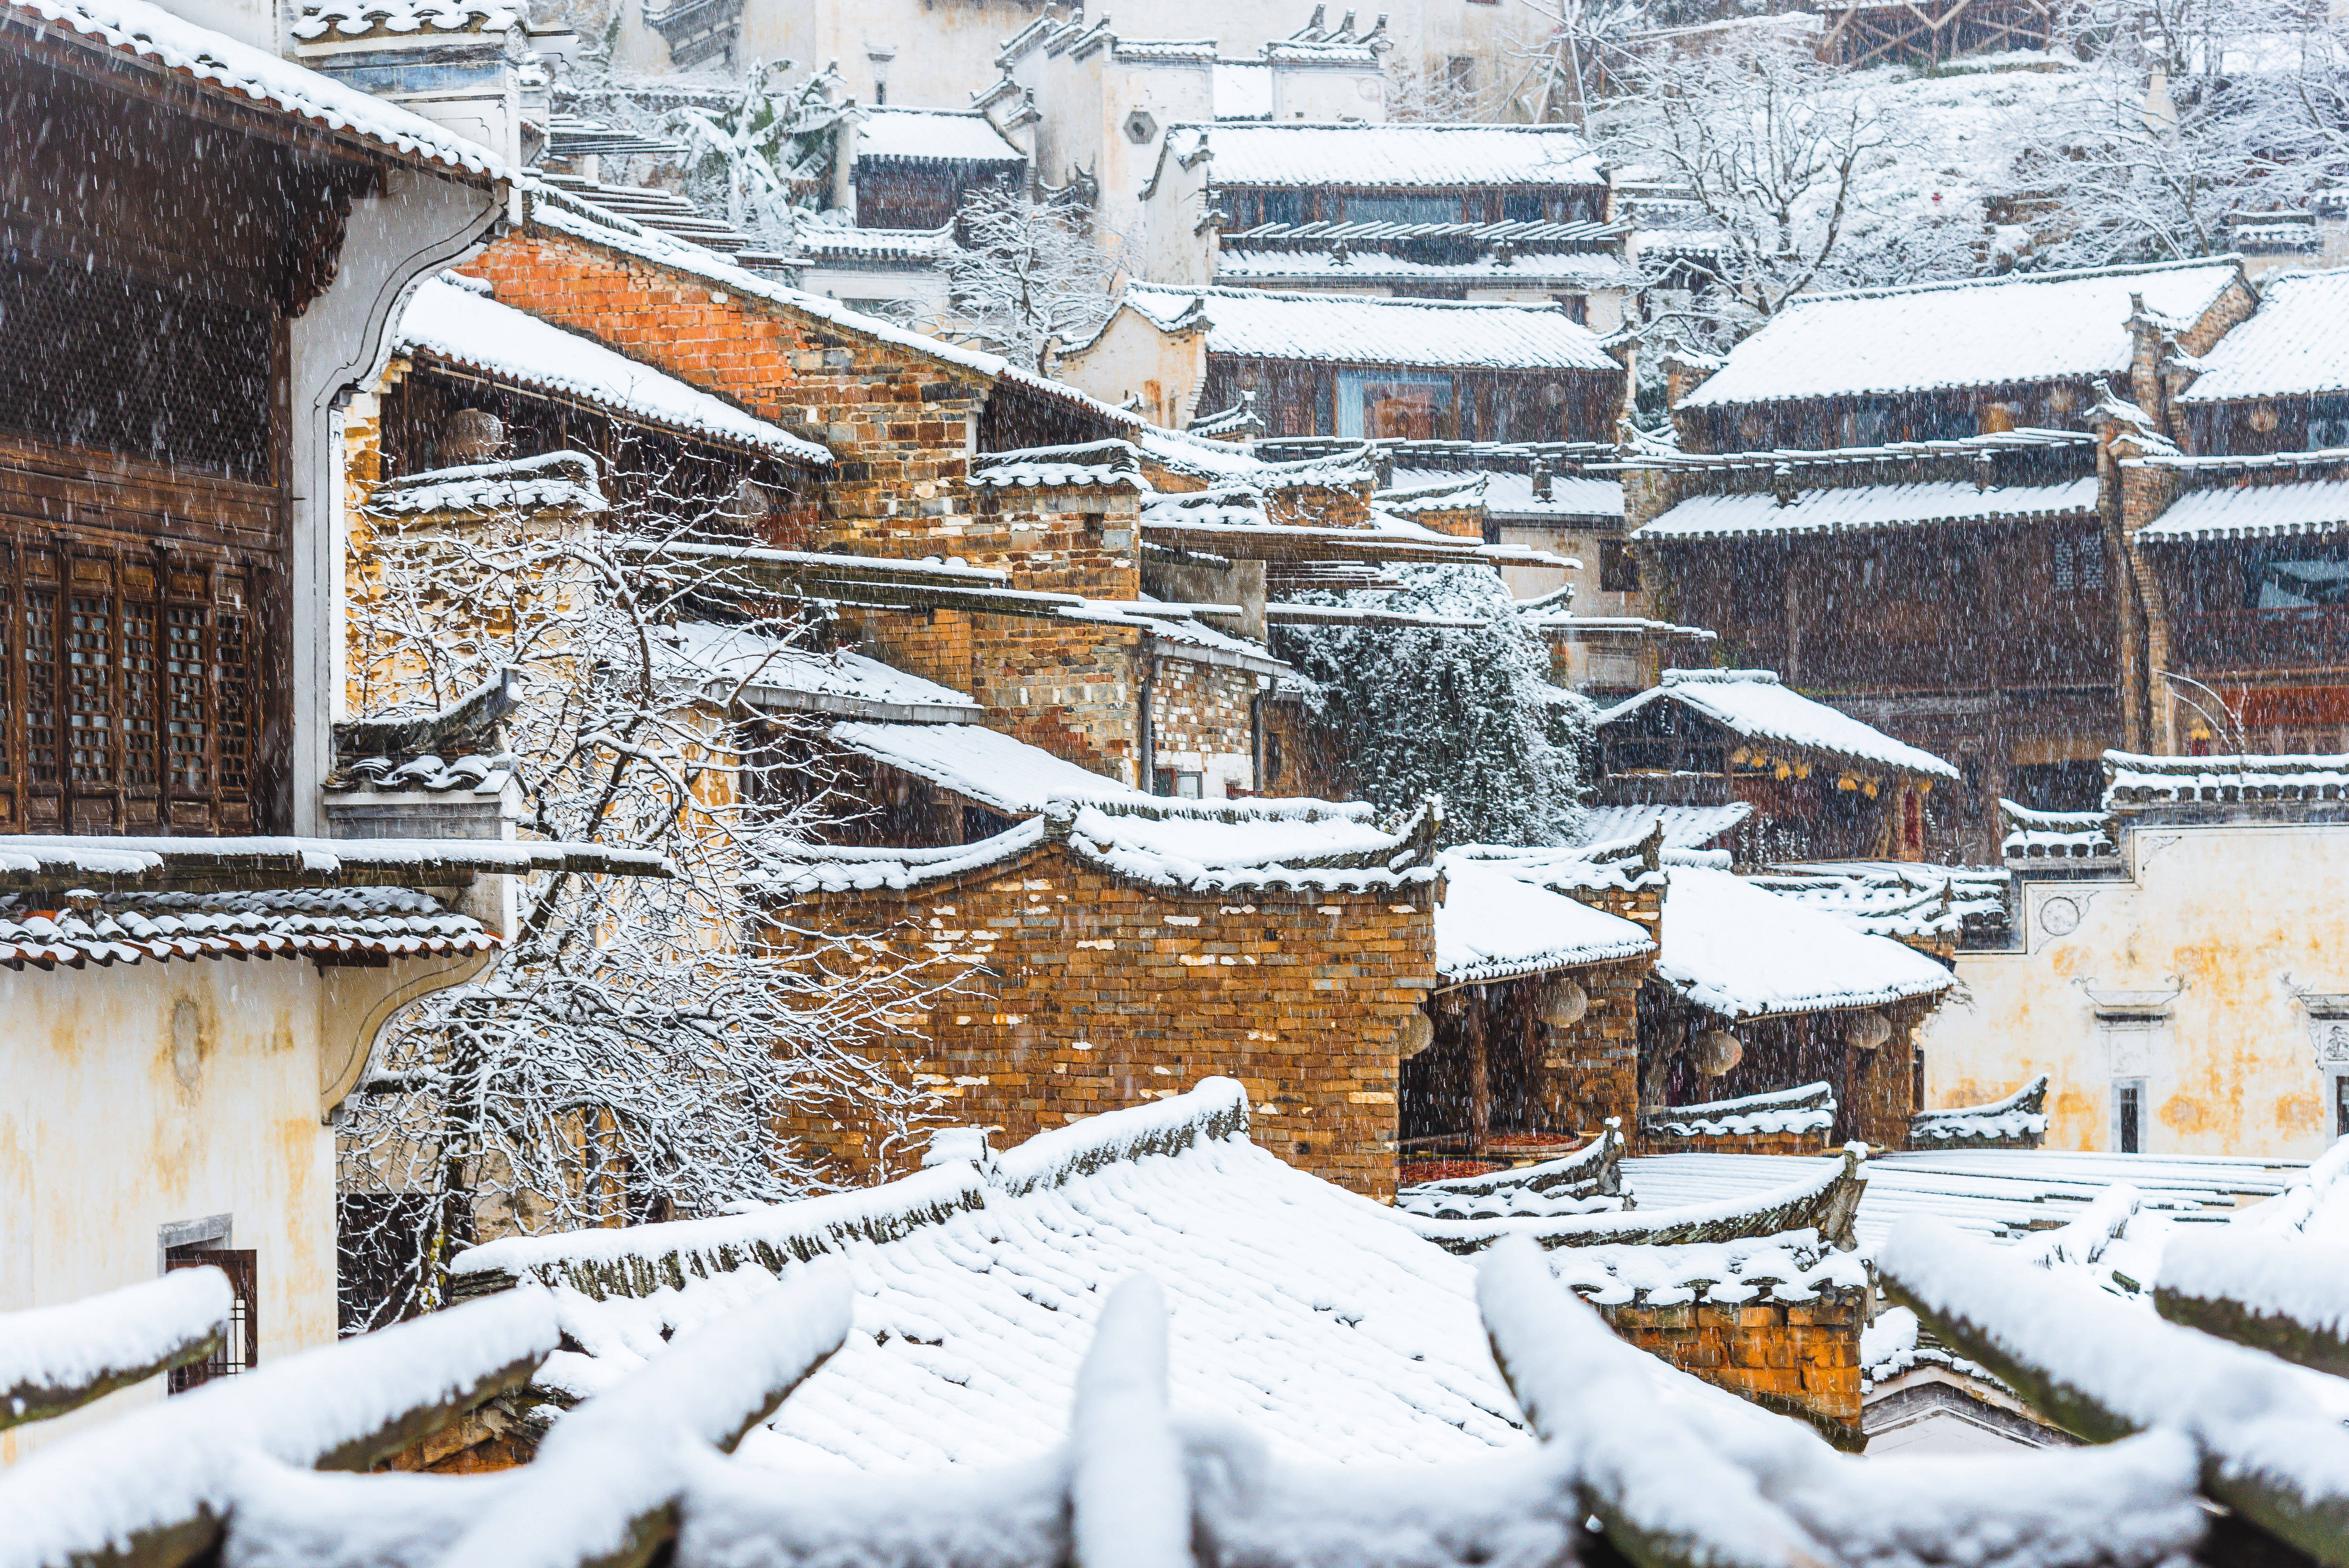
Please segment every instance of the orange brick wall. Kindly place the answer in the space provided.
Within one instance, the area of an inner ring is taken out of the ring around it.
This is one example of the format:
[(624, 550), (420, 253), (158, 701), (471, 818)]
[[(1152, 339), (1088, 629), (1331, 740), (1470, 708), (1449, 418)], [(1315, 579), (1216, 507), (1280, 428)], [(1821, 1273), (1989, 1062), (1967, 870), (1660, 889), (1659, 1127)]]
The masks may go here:
[[(925, 888), (811, 896), (792, 903), (783, 919), (834, 931), (879, 934), (894, 954), (925, 948), (967, 978), (899, 1043), (945, 1119), (998, 1128), (1000, 1145), (1088, 1115), (1189, 1089), (1206, 1076), (1234, 1076), (1248, 1088), (1254, 1140), (1293, 1164), (1381, 1201), (1394, 1192), (1395, 1082), (1400, 1031), (1433, 984), (1433, 887), (1369, 892), (1263, 891), (1196, 894), (1118, 877), (1050, 843), (1012, 863)], [(907, 1154), (869, 1148), (864, 1130), (818, 1123), (792, 1127), (849, 1176), (901, 1169)]]
[(1784, 1413), (1805, 1415), (1855, 1448), (1858, 1442), (1863, 1394), (1859, 1352), (1865, 1292), (1826, 1288), (1811, 1303), (1759, 1302), (1733, 1305), (1702, 1302), (1672, 1307), (1630, 1304), (1597, 1307), (1619, 1336), (1701, 1378)]

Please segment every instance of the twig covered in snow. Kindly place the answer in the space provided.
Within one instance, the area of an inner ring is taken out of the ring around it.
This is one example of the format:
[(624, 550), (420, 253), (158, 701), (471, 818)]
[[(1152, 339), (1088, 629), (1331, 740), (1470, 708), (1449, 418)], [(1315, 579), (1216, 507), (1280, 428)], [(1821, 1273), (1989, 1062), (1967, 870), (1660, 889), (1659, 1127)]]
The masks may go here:
[(220, 1269), (207, 1267), (175, 1271), (162, 1277), (67, 1305), (0, 1315), (0, 1428), (52, 1418), (161, 1372), (205, 1357), (222, 1341), (234, 1293)]
[(1902, 1222), (1878, 1254), (1879, 1276), (1889, 1295), (1913, 1310), (1944, 1340), (1986, 1366), (2048, 1418), (2095, 1441), (2166, 1426), (2191, 1437), (2201, 1455), (2204, 1490), (2249, 1520), (2328, 1564), (2349, 1564), (2349, 1437), (2282, 1363), (2163, 1322), (2117, 1299), (1968, 1239), (1940, 1222), (1918, 1217)]
[(2304, 1240), (2251, 1234), (2231, 1228), (2179, 1234), (2167, 1243), (2154, 1286), (2155, 1305), (2163, 1317), (2333, 1375), (2349, 1377), (2349, 1248)]

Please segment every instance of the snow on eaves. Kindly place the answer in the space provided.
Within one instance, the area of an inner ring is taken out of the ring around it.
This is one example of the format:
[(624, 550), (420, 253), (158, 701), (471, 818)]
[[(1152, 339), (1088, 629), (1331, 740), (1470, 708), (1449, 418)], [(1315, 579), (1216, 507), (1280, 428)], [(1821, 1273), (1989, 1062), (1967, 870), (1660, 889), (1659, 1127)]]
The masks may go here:
[(722, 399), (587, 338), (439, 278), (420, 284), (399, 319), (397, 352), (470, 369), (489, 377), (575, 399), (614, 416), (741, 447), (799, 464), (829, 464), (833, 458), (825, 448), (739, 409)]
[(1447, 856), (1440, 862), (1447, 883), (1445, 900), (1434, 912), (1435, 969), (1445, 985), (1481, 984), (1643, 955), (1655, 951), (1657, 944), (1640, 924), (1508, 874), (1505, 862)]
[(394, 886), (248, 892), (131, 892), (74, 900), (78, 907), (49, 907), (33, 894), (0, 898), (0, 965), (13, 969), (99, 966), (153, 961), (371, 954), (395, 958), (436, 956), (492, 951), (501, 941), (471, 917), (445, 908), (427, 895)]
[(1729, 355), (1723, 367), (1676, 405), (1684, 408), (2118, 376), (2131, 365), (2131, 295), (2141, 294), (2149, 311), (2169, 318), (2197, 321), (2242, 276), (2239, 259), (2223, 259), (2006, 276), (1798, 297)]
[(2249, 319), (2232, 327), (2199, 362), (2200, 373), (2177, 402), (2207, 404), (2240, 399), (2302, 396), (2349, 390), (2349, 275), (2335, 272), (2286, 273), (2265, 279), (2259, 307)]
[(1257, 186), (1330, 189), (1357, 186), (1391, 190), (1495, 185), (1544, 186), (1603, 184), (1606, 178), (1598, 157), (1580, 132), (1564, 126), (1242, 122), (1170, 127), (1166, 142), (1172, 155), (1194, 154), (1203, 140), (1211, 156), (1209, 180), (1215, 187)]
[(1912, 1116), (1909, 1135), (1912, 1143), (1945, 1146), (1992, 1145), (2040, 1137), (2046, 1131), (2047, 1119), (2043, 1109), (2051, 1078), (2042, 1072), (2009, 1096), (1983, 1105), (1922, 1111)]
[(856, 158), (1025, 164), (1027, 155), (999, 130), (981, 111), (890, 107), (868, 107), (856, 122), (854, 144)]
[(1656, 805), (1596, 806), (1588, 810), (1585, 820), (1585, 841), (1599, 844), (1640, 840), (1661, 820), (1663, 848), (1695, 851), (1712, 846), (1713, 841), (1742, 824), (1753, 812), (1751, 802), (1736, 801), (1709, 806)]
[(1900, 1000), (1940, 995), (1953, 985), (1952, 974), (1935, 961), (1889, 938), (1863, 934), (1830, 915), (1775, 895), (1728, 872), (1682, 866), (1669, 872), (1656, 975), (1693, 1005), (1733, 1019), (1884, 1005)]
[(216, 1271), (188, 1269), (66, 1305), (0, 1314), (0, 1414), (11, 1398), (81, 1389), (159, 1363), (216, 1332), (224, 1333), (235, 1299), (227, 1280)]
[(936, 724), (847, 722), (832, 727), (829, 738), (850, 750), (1005, 814), (1026, 817), (1041, 811), (1053, 800), (1148, 800), (1154, 798), (1115, 779), (1101, 776), (1010, 736), (971, 723)]
[(295, 38), (306, 42), (366, 36), (378, 32), (393, 35), (506, 32), (523, 22), (523, 8), (485, 0), (305, 0), (290, 30)]
[(1494, 469), (1467, 471), (1410, 469), (1398, 465), (1393, 471), (1393, 483), (1398, 489), (1483, 478), (1485, 482), (1484, 500), (1487, 512), (1498, 519), (1569, 517), (1620, 520), (1625, 514), (1621, 480), (1572, 474), (1552, 475), (1548, 499), (1536, 498), (1531, 474)]
[(714, 701), (739, 700), (751, 707), (933, 725), (973, 723), (984, 713), (970, 696), (846, 649), (821, 653), (742, 627), (690, 621), (657, 632), (656, 655), (666, 676)]
[(1466, 262), (1429, 262), (1361, 246), (1340, 254), (1334, 249), (1283, 250), (1247, 247), (1244, 241), (1226, 240), (1216, 258), (1215, 272), (1217, 281), (1298, 288), (1398, 282), (1458, 282), (1496, 286), (1538, 287), (1547, 285), (1592, 290), (1636, 288), (1641, 277), (1635, 266), (1609, 253), (1588, 252), (1518, 250), (1510, 260), (1486, 254)]
[(367, 493), (363, 511), (379, 517), (410, 517), (429, 514), (481, 515), (496, 511), (564, 510), (587, 514), (608, 511), (595, 459), (579, 451), (559, 450), (524, 459), (429, 470), (385, 481)]
[(1787, 1089), (1764, 1092), (1719, 1100), (1653, 1108), (1641, 1111), (1641, 1130), (1649, 1135), (1679, 1138), (1713, 1137), (1782, 1132), (1826, 1132), (1832, 1127), (1837, 1106), (1832, 1084), (1823, 1081)]
[(1148, 493), (1154, 488), (1143, 470), (1141, 451), (1128, 440), (1113, 439), (1076, 445), (1018, 449), (973, 455), (969, 461), (968, 481), (973, 487), (1047, 489), (1059, 488), (1127, 488)]
[(2107, 785), (2103, 804), (2108, 812), (2117, 806), (2139, 807), (2206, 803), (2231, 804), (2249, 801), (2335, 800), (2349, 798), (2349, 754), (2210, 755), (2196, 757), (2153, 756), (2108, 750), (2103, 756)]
[(146, 0), (5, 0), (9, 9), (137, 57), (154, 60), (174, 73), (222, 88), (246, 101), (273, 105), (283, 112), (411, 156), (496, 181), (510, 177), (501, 157), (484, 146), (454, 134), (413, 112), (229, 36), (192, 24)]
[(1615, 723), (1657, 702), (1671, 701), (1692, 709), (1748, 738), (1774, 741), (1940, 779), (1957, 779), (1958, 769), (1938, 757), (1898, 740), (1869, 725), (1785, 686), (1775, 672), (1743, 670), (1665, 670), (1658, 686), (1599, 714), (1597, 722), (1602, 727)]
[(2162, 514), (2132, 536), (2140, 542), (2170, 542), (2314, 534), (2335, 534), (2349, 531), (2349, 480), (2323, 480), (2269, 484), (2224, 485), (2181, 493)]
[(1338, 364), (1513, 370), (1576, 370), (1619, 373), (1621, 367), (1600, 345), (1599, 337), (1554, 306), (1466, 303), (1247, 289), (1186, 288), (1133, 283), (1124, 292), (1123, 302), (1162, 330), (1175, 330), (1194, 321), (1206, 326), (1208, 352), (1247, 357), (1313, 360)]
[(1873, 531), (1940, 525), (2083, 518), (2095, 514), (2098, 480), (2093, 476), (2053, 485), (1979, 488), (1960, 481), (1923, 481), (1907, 484), (1802, 490), (1783, 504), (1769, 491), (1690, 496), (1635, 531), (1641, 541), (1661, 542)]

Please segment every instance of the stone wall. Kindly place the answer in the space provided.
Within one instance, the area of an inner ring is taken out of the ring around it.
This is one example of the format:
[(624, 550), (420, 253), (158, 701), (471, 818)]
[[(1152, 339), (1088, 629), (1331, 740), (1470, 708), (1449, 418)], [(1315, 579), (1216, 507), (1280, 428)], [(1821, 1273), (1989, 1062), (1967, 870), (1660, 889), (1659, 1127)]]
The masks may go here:
[(1588, 1138), (1599, 1137), (1609, 1118), (1618, 1119), (1628, 1135), (1636, 1135), (1639, 1109), (1637, 1002), (1641, 983), (1652, 970), (1651, 956), (1592, 965), (1571, 973), (1590, 998), (1584, 1016), (1565, 1032), (1553, 1031), (1544, 1051), (1542, 1093), (1550, 1127)]
[(1770, 1408), (1810, 1419), (1840, 1446), (1854, 1449), (1861, 1446), (1862, 1388), (1859, 1340), (1865, 1308), (1865, 1291), (1830, 1288), (1806, 1303), (1763, 1301), (1735, 1305), (1698, 1302), (1671, 1307), (1630, 1304), (1597, 1307), (1620, 1337), (1709, 1382)]
[[(1433, 890), (1191, 892), (1123, 878), (1050, 842), (1007, 862), (912, 888), (807, 896), (784, 910), (784, 922), (878, 937), (875, 960), (928, 955), (959, 981), (896, 1042), (943, 1119), (995, 1128), (999, 1146), (1089, 1115), (1185, 1091), (1209, 1075), (1236, 1077), (1249, 1091), (1254, 1140), (1292, 1164), (1381, 1201), (1393, 1195), (1398, 1039), (1433, 983)], [(791, 1126), (848, 1180), (901, 1173), (911, 1151), (877, 1148), (873, 1129), (821, 1122)]]
[(1254, 791), (1257, 787), (1255, 754), (1255, 713), (1259, 677), (1250, 671), (1162, 654), (1153, 658), (1150, 714), (1154, 770), (1164, 772), (1204, 774), (1209, 796)]

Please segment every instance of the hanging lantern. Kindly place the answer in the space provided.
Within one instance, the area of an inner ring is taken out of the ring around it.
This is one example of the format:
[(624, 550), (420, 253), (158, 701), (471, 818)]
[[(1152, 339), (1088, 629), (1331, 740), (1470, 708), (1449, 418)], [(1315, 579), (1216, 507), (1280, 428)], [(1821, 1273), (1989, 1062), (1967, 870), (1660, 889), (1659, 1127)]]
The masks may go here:
[(1865, 1051), (1877, 1051), (1889, 1040), (1892, 1031), (1890, 1022), (1881, 1012), (1869, 1010), (1852, 1015), (1844, 1026), (1844, 1040), (1849, 1047)]
[(1742, 1060), (1744, 1049), (1742, 1041), (1732, 1033), (1723, 1030), (1713, 1030), (1699, 1034), (1690, 1053), (1692, 1065), (1702, 1077), (1718, 1078), (1732, 1071)]
[(1588, 1012), (1589, 1000), (1587, 993), (1579, 984), (1569, 978), (1558, 978), (1549, 983), (1538, 995), (1535, 1008), (1535, 1016), (1537, 1020), (1554, 1029), (1567, 1028), (1578, 1022)]
[(1404, 1019), (1401, 1028), (1398, 1047), (1400, 1055), (1404, 1057), (1414, 1056), (1433, 1046), (1434, 1037), (1433, 1022), (1424, 1012), (1414, 1011)]

